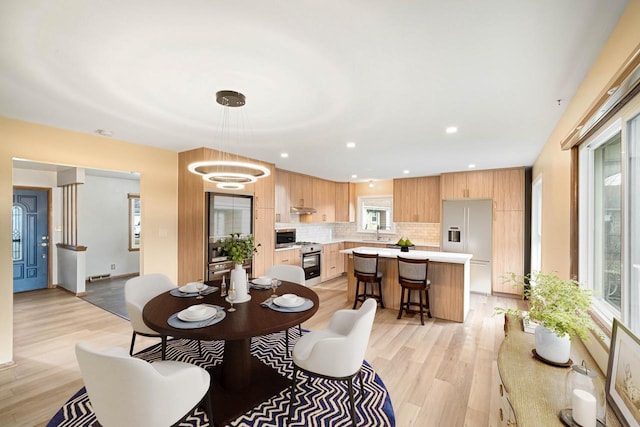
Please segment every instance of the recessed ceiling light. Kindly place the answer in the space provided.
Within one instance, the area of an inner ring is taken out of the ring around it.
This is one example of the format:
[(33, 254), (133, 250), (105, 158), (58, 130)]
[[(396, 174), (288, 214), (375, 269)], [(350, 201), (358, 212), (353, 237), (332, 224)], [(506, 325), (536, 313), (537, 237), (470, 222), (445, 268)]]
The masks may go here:
[(411, 172), (408, 170), (403, 170), (404, 175), (405, 174), (409, 174)]
[(450, 126), (446, 128), (446, 133), (449, 134), (453, 134), (457, 132), (458, 130), (458, 128), (454, 126)]
[(352, 179), (356, 179), (358, 177), (357, 174), (352, 174), (351, 177)]
[(470, 169), (476, 168), (476, 164), (469, 164), (468, 167)]
[(113, 132), (108, 130), (102, 129), (98, 129), (94, 131), (96, 132), (95, 133), (105, 137), (111, 137), (113, 136)]
[(347, 142), (346, 145), (347, 148), (355, 148), (356, 144), (355, 142)]
[(280, 154), (280, 157), (283, 158), (288, 158), (289, 156), (289, 154), (285, 152), (284, 152)]

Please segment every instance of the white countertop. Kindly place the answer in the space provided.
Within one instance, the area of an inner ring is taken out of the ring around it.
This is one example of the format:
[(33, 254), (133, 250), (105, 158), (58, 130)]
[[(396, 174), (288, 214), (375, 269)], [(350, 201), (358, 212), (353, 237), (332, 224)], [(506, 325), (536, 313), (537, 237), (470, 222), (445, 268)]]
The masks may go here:
[(411, 250), (408, 252), (401, 252), (400, 249), (384, 248), (362, 246), (356, 248), (341, 250), (340, 253), (347, 254), (352, 254), (354, 251), (359, 253), (378, 254), (379, 257), (390, 258), (395, 258), (399, 255), (408, 258), (427, 258), (431, 261), (435, 262), (439, 262), (463, 264), (470, 261), (472, 255), (470, 254), (447, 252), (424, 251), (416, 250)]

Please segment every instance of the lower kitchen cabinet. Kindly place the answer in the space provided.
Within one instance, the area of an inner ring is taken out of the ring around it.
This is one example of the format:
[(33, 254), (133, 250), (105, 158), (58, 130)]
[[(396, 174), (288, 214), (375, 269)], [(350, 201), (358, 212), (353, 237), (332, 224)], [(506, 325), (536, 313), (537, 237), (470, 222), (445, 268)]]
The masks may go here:
[(339, 253), (343, 244), (337, 243), (330, 244), (324, 244), (322, 249), (321, 272), (321, 280), (324, 281), (340, 276), (344, 271), (344, 256)]
[(292, 248), (288, 249), (278, 250), (274, 252), (274, 265), (294, 265), (301, 266), (301, 252), (300, 248)]

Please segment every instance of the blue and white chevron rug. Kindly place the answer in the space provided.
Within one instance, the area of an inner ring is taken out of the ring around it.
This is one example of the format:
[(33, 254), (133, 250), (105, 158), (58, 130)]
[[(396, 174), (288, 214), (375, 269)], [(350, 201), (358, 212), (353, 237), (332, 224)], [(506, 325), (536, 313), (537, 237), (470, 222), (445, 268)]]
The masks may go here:
[[(295, 409), (291, 425), (318, 426), (350, 426), (351, 422), (346, 384), (341, 381), (333, 381), (316, 378), (312, 379), (301, 373), (298, 377)], [(359, 381), (354, 380), (357, 424), (361, 426), (395, 426), (395, 415), (385, 384), (366, 361), (363, 366), (364, 396), (360, 394)], [(273, 427), (286, 425), (289, 403), (289, 390), (288, 388), (231, 422), (230, 426), (246, 426)], [(223, 341), (202, 342), (204, 356), (199, 357), (197, 341), (175, 339), (168, 342), (167, 359), (187, 362), (208, 368), (222, 363)], [(252, 339), (251, 353), (289, 379), (292, 375), (292, 364), (290, 355), (286, 357), (284, 332)], [(93, 426), (98, 425), (84, 386), (70, 399), (64, 405), (48, 423), (48, 427), (61, 426)], [(200, 409), (196, 409), (180, 426), (209, 426), (205, 415)], [(148, 361), (161, 360), (159, 344), (146, 349), (135, 356)], [(291, 346), (298, 337), (293, 328), (290, 332)]]

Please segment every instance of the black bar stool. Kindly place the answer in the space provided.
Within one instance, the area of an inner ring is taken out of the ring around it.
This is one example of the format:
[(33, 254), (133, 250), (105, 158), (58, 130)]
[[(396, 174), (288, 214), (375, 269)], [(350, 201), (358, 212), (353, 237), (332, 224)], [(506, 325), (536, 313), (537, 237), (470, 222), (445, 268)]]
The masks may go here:
[[(384, 308), (382, 292), (382, 272), (378, 271), (378, 254), (369, 254), (353, 252), (354, 275), (356, 279), (356, 288), (353, 309), (356, 308), (358, 301), (363, 302), (368, 298), (376, 299), (379, 303), (381, 308)], [(363, 293), (360, 293), (360, 283), (363, 282)], [(375, 293), (374, 284), (377, 284), (377, 293)], [(368, 284), (372, 285), (370, 291), (368, 291)]]
[[(431, 283), (427, 278), (429, 259), (422, 259), (404, 258), (398, 255), (397, 259), (398, 263), (398, 279), (399, 283), (402, 288), (401, 292), (400, 307), (397, 319), (402, 317), (403, 311), (407, 313), (419, 313), (421, 324), (424, 325), (423, 312), (426, 311), (429, 318), (432, 317), (430, 312), (428, 291)], [(411, 294), (415, 289), (419, 294), (419, 302), (411, 302)], [(412, 306), (419, 306), (419, 311), (411, 309)], [(405, 289), (407, 292), (407, 297), (405, 302)], [(425, 301), (423, 301), (423, 292), (425, 297)]]

